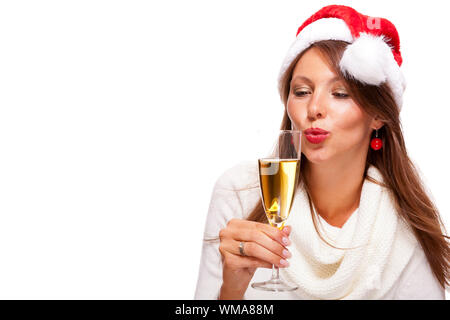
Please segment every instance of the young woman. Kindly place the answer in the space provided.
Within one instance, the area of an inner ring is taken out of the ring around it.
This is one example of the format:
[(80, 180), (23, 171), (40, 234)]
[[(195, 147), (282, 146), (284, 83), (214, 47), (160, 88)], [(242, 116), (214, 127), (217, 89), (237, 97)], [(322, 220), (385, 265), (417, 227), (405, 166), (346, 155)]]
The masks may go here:
[[(257, 163), (241, 163), (226, 171), (218, 180), (214, 189), (207, 218), (201, 263), (195, 299), (445, 299), (444, 290), (449, 282), (449, 268), (450, 248), (442, 221), (407, 153), (399, 119), (405, 82), (400, 69), (402, 60), (398, 35), (393, 24), (385, 19), (366, 16), (347, 6), (332, 5), (323, 8), (306, 20), (300, 28), (282, 66), (279, 78), (279, 92), (285, 108), (281, 129), (303, 130), (300, 181), (287, 227), (281, 231), (269, 225), (259, 196)], [(268, 292), (253, 289), (249, 283), (268, 280), (273, 263), (278, 266), (282, 277), (300, 287), (292, 292)]]

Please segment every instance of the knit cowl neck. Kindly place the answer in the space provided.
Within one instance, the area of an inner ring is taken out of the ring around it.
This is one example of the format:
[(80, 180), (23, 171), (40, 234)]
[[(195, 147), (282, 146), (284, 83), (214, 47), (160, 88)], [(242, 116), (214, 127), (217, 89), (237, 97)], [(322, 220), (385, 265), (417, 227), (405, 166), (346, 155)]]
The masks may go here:
[[(290, 239), (292, 243), (289, 249), (292, 254), (289, 267), (280, 269), (280, 273), (283, 278), (297, 284), (300, 288), (294, 291), (301, 299), (381, 299), (392, 287), (411, 258), (414, 250), (418, 243), (409, 225), (400, 218), (395, 209), (395, 203), (389, 189), (365, 179), (363, 183), (359, 207), (350, 217), (341, 229), (334, 228), (333, 232), (327, 232), (332, 226), (323, 227), (318, 223), (319, 230), (325, 239), (338, 248), (348, 248), (343, 250), (334, 248), (325, 243), (318, 235), (313, 223), (308, 198), (303, 184), (300, 185), (296, 193), (289, 218), (287, 223), (292, 226)], [(379, 170), (371, 164), (366, 174), (381, 183), (385, 182)]]

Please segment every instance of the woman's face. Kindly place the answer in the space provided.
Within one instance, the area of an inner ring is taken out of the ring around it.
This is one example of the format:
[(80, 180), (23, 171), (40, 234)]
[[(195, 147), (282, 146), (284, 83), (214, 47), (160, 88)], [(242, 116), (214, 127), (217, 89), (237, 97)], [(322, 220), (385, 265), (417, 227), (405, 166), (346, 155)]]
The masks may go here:
[(327, 65), (316, 48), (311, 48), (305, 52), (294, 68), (287, 105), (287, 111), (294, 129), (305, 130), (309, 128), (320, 128), (330, 132), (328, 137), (320, 143), (311, 143), (303, 133), (302, 138), (302, 152), (308, 160), (314, 163), (342, 159), (350, 161), (356, 157), (366, 155), (368, 150), (371, 130), (375, 127), (372, 119), (354, 102), (345, 86), (343, 81), (338, 79), (336, 75)]

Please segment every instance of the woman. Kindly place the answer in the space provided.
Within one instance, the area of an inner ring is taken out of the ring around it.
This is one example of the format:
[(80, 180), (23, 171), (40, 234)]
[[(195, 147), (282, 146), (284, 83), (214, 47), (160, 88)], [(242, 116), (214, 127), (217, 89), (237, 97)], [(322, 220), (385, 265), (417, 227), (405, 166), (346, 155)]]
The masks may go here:
[[(394, 25), (385, 19), (366, 16), (347, 6), (332, 5), (323, 8), (305, 21), (298, 31), (296, 40), (289, 50), (281, 69), (279, 80), (280, 95), (285, 107), (281, 129), (303, 130), (300, 182), (287, 226), (281, 231), (268, 225), (259, 195), (257, 163), (242, 163), (226, 171), (216, 183), (209, 208), (199, 276), (195, 299), (445, 299), (444, 290), (448, 285), (450, 248), (439, 213), (427, 194), (420, 178), (406, 151), (399, 116), (405, 84), (400, 68), (402, 60), (398, 35)], [(249, 283), (268, 280), (273, 263), (279, 267), (283, 278), (298, 285), (297, 291), (272, 293), (253, 289)]]

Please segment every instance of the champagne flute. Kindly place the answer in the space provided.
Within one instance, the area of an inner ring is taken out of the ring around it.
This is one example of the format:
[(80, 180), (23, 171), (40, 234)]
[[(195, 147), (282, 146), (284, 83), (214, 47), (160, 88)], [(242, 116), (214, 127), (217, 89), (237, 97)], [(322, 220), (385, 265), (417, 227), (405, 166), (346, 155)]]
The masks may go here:
[[(270, 225), (282, 230), (289, 215), (297, 188), (298, 187), (301, 156), (301, 131), (293, 130), (280, 130), (277, 141), (272, 152), (269, 156), (258, 159), (259, 175), (260, 195), (265, 212)], [(279, 277), (279, 269), (274, 264), (272, 267), (272, 278), (267, 281), (251, 284), (252, 288), (268, 291), (292, 291), (298, 288), (295, 284), (289, 283)]]

